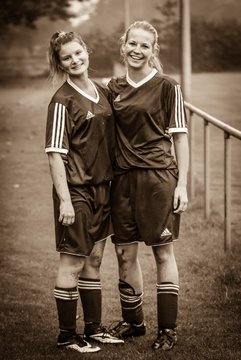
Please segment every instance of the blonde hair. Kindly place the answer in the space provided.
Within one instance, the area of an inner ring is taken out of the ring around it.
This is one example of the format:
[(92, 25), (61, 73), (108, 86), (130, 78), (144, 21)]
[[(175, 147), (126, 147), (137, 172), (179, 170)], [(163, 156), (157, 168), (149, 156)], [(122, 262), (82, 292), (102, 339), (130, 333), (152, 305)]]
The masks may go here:
[(159, 55), (158, 34), (156, 30), (149, 22), (145, 21), (135, 21), (135, 22), (131, 24), (121, 38), (120, 37), (121, 43), (121, 48), (120, 53), (121, 51), (121, 55), (124, 59), (124, 53), (123, 48), (126, 43), (128, 40), (129, 33), (131, 29), (135, 28), (144, 30), (151, 33), (154, 37), (153, 50), (153, 55), (150, 60), (150, 66), (157, 69), (159, 73), (163, 73), (163, 67), (160, 61), (159, 56)]
[(59, 57), (59, 52), (61, 48), (61, 46), (65, 44), (74, 40), (77, 41), (87, 52), (87, 48), (86, 45), (79, 34), (74, 32), (72, 32), (56, 31), (52, 36), (50, 40), (48, 55), (48, 59), (50, 70), (49, 75), (49, 79), (52, 83), (53, 84), (59, 80), (63, 80), (66, 78), (66, 74), (64, 70), (62, 70)]

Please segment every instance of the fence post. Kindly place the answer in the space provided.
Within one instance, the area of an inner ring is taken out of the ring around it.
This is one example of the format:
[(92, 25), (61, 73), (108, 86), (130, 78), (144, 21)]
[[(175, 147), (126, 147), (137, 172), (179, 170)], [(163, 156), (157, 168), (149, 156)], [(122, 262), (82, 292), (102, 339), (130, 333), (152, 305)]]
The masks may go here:
[(231, 248), (231, 141), (230, 134), (226, 132), (224, 132), (224, 250), (228, 252)]
[(210, 140), (209, 123), (208, 121), (204, 119), (204, 190), (205, 194), (204, 203), (204, 215), (206, 219), (209, 218), (210, 214)]
[(188, 180), (189, 186), (189, 195), (190, 199), (193, 199), (195, 195), (195, 188), (194, 169), (194, 146), (195, 142), (194, 135), (194, 129), (193, 112), (190, 110), (189, 109), (188, 116), (188, 125), (189, 131), (189, 182)]

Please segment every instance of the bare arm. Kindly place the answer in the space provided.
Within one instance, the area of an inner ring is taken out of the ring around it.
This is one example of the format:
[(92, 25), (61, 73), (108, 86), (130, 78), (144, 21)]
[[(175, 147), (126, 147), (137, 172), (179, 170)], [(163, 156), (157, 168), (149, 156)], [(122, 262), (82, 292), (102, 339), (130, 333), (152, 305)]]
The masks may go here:
[(182, 212), (186, 210), (188, 201), (187, 192), (187, 181), (189, 161), (189, 150), (187, 134), (185, 133), (174, 133), (173, 136), (174, 145), (177, 163), (178, 164), (179, 176), (177, 186), (174, 193), (174, 213), (178, 213)]
[(62, 222), (62, 224), (68, 226), (74, 223), (75, 217), (74, 209), (72, 204), (70, 195), (67, 183), (65, 167), (62, 159), (60, 153), (48, 153), (48, 157), (51, 175), (54, 186), (60, 201), (60, 211), (59, 222)]

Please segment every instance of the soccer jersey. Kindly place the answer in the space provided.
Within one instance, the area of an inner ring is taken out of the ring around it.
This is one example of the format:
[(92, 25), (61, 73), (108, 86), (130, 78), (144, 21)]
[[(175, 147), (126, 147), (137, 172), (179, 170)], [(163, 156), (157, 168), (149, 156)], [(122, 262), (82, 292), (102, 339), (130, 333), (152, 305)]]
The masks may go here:
[(55, 152), (60, 153), (64, 161), (66, 168), (66, 174), (68, 183), (72, 185), (95, 185), (103, 182), (112, 180), (113, 176), (112, 166), (114, 154), (115, 139), (113, 115), (111, 107), (108, 100), (108, 90), (96, 83), (92, 82), (96, 95), (94, 98), (85, 93), (69, 79), (68, 79), (53, 96), (48, 108), (48, 113), (46, 129), (46, 144), (45, 149), (46, 153)]
[(167, 76), (160, 74), (154, 69), (148, 76), (138, 83), (134, 83), (127, 75), (119, 78), (112, 78), (108, 84), (111, 94), (113, 107), (115, 115), (117, 139), (116, 150), (116, 169), (117, 173), (127, 170), (134, 167), (139, 168), (173, 169), (177, 167), (176, 163), (171, 152), (171, 139), (172, 133), (179, 132), (187, 133), (187, 126), (185, 113), (180, 85), (173, 79)]

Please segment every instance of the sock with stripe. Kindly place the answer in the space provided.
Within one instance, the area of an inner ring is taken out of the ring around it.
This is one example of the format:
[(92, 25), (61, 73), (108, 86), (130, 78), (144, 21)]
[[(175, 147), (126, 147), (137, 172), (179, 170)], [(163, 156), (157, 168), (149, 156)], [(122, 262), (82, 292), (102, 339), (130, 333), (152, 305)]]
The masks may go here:
[(55, 287), (54, 292), (54, 296), (56, 300), (56, 301), (59, 323), (60, 332), (65, 333), (70, 333), (75, 332), (76, 326), (76, 314), (77, 310), (78, 292), (76, 287), (72, 288), (65, 288)]
[(135, 294), (135, 291), (133, 287), (125, 281), (119, 280), (119, 292), (122, 311), (122, 316), (124, 321), (128, 323), (133, 323), (131, 324), (139, 325), (143, 324), (144, 321), (144, 317), (142, 307), (142, 301), (143, 291), (139, 294)]
[(79, 278), (78, 284), (78, 288), (82, 304), (84, 318), (85, 326), (85, 331), (91, 328), (96, 327), (101, 323), (102, 296), (100, 279), (93, 279)]
[(168, 282), (164, 282), (156, 285), (157, 291), (157, 304), (158, 326), (158, 330), (165, 329), (174, 329), (176, 326), (178, 307), (178, 298), (179, 286)]

